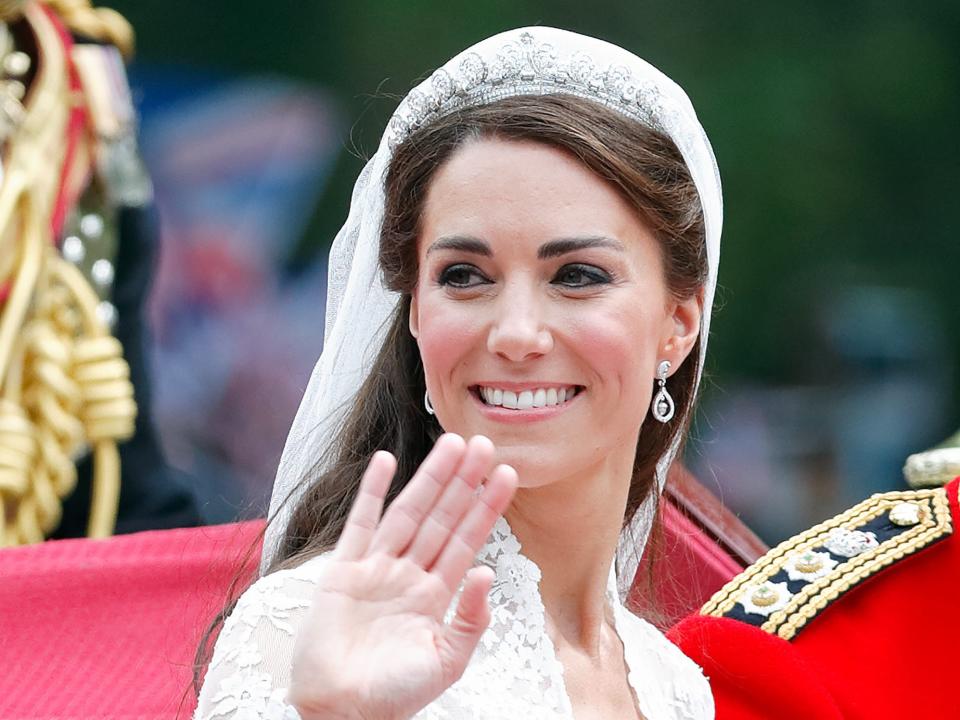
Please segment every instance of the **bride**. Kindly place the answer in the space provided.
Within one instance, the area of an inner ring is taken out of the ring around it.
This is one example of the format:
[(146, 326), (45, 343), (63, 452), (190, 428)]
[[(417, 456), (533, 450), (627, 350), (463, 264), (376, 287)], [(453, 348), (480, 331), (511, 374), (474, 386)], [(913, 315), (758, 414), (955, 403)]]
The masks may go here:
[(490, 37), (452, 59), (406, 96), (356, 184), (349, 216), (331, 250), (325, 345), (287, 442), (275, 487), (261, 578), (241, 596), (221, 629), (199, 698), (196, 718), (713, 718), (713, 698), (699, 667), (621, 603), (645, 541), (668, 466), (685, 436), (704, 357), (719, 254), (722, 197), (712, 150), (685, 93), (658, 70), (619, 47), (564, 31), (535, 26)]

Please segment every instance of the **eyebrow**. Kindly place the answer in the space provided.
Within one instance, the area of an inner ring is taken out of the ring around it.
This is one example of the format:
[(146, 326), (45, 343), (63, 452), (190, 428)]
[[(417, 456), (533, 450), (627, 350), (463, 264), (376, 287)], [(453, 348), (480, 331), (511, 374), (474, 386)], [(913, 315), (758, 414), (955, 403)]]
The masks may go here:
[(624, 250), (623, 244), (614, 239), (601, 236), (590, 236), (586, 237), (561, 238), (550, 241), (540, 246), (537, 253), (538, 259), (544, 260), (558, 257), (575, 251), (594, 248), (610, 248), (620, 251)]
[[(609, 248), (620, 251), (624, 250), (622, 243), (617, 240), (601, 236), (587, 236), (583, 237), (559, 238), (545, 243), (538, 248), (537, 255), (538, 259), (543, 260), (555, 258), (575, 251), (596, 248)], [(469, 236), (444, 236), (431, 244), (427, 251), (427, 255), (433, 252), (441, 250), (451, 250), (465, 252), (491, 258), (493, 254), (490, 244), (481, 239)]]
[(441, 250), (454, 250), (489, 257), (493, 254), (490, 245), (485, 241), (474, 237), (466, 236), (444, 236), (431, 244), (426, 253), (428, 255), (433, 252)]

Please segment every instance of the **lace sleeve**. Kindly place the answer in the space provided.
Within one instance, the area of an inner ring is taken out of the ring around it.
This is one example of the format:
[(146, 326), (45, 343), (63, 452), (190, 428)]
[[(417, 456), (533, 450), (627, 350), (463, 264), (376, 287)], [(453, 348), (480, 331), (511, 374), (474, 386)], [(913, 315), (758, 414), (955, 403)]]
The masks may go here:
[(299, 720), (299, 714), (286, 703), (295, 637), (310, 605), (319, 566), (323, 560), (321, 556), (293, 569), (280, 571), (259, 579), (239, 599), (235, 608), (223, 625), (200, 694), (193, 720)]

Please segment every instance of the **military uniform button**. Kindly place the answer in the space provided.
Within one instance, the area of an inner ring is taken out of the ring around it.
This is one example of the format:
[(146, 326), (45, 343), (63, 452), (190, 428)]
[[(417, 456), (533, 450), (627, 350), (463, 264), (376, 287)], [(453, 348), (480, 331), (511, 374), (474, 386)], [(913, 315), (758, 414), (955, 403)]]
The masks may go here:
[(30, 56), (26, 53), (21, 51), (15, 51), (5, 56), (2, 61), (3, 71), (7, 74), (14, 77), (20, 77), (24, 75), (29, 71), (31, 64)]
[(83, 261), (86, 253), (84, 244), (80, 238), (71, 234), (64, 239), (62, 247), (62, 253), (65, 259), (72, 263), (76, 264)]
[(906, 502), (899, 502), (889, 511), (889, 518), (892, 523), (899, 526), (912, 526), (918, 524), (921, 518), (921, 514), (920, 507), (914, 503)]
[(105, 325), (112, 330), (117, 322), (117, 310), (115, 306), (108, 301), (101, 301), (96, 309), (96, 313), (100, 321)]
[(114, 279), (114, 268), (110, 261), (104, 258), (100, 258), (94, 262), (91, 271), (92, 277), (96, 284), (103, 286), (110, 285)]
[(104, 233), (104, 221), (102, 217), (95, 213), (88, 213), (81, 218), (80, 223), (80, 230), (82, 234), (91, 239), (97, 239)]

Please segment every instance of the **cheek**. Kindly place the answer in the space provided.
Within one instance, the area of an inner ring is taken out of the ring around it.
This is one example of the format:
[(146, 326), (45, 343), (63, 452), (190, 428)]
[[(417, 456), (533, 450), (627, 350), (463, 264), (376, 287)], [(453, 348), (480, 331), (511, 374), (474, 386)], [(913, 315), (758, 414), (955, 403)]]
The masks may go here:
[(426, 294), (420, 299), (419, 310), (419, 336), (418, 341), (421, 357), (426, 373), (431, 381), (448, 377), (450, 372), (462, 361), (465, 355), (474, 349), (482, 331), (481, 323), (477, 313), (466, 312), (455, 304)]
[(656, 355), (659, 342), (657, 317), (629, 308), (621, 308), (610, 312), (585, 315), (571, 323), (571, 344), (576, 347), (596, 378), (600, 390), (619, 398), (614, 411), (617, 416), (638, 414), (638, 407), (643, 411), (652, 394), (653, 380), (652, 369), (656, 364)]

